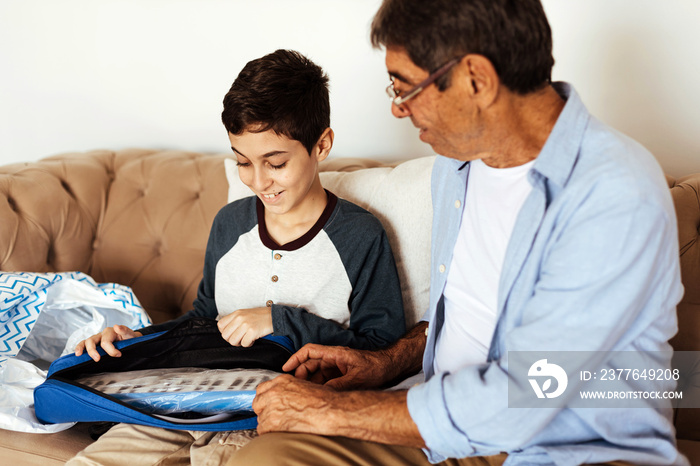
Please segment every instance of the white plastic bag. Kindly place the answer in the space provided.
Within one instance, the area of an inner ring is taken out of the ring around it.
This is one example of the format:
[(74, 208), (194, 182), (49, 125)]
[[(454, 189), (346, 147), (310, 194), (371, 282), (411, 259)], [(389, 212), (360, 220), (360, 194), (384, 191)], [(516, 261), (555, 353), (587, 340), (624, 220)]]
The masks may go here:
[(115, 284), (97, 284), (88, 275), (78, 272), (52, 274), (16, 273), (0, 273), (0, 428), (18, 431), (48, 433), (67, 429), (74, 424), (43, 425), (35, 418), (33, 407), (33, 389), (45, 380), (46, 373), (38, 367), (47, 367), (50, 362), (62, 355), (72, 352), (77, 343), (109, 326), (120, 324), (136, 329), (149, 325), (151, 321), (129, 288)]
[(14, 359), (7, 359), (0, 367), (0, 380), (2, 380), (2, 388), (0, 388), (0, 427), (5, 429), (26, 432), (54, 433), (70, 428), (75, 423), (66, 423), (42, 425), (36, 418), (33, 406), (33, 389), (45, 380), (46, 372), (27, 362)]

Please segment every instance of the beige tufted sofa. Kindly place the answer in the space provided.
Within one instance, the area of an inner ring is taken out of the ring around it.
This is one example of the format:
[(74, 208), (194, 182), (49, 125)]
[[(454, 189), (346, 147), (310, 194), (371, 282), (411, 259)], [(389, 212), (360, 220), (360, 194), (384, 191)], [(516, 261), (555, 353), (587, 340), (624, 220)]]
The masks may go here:
[[(226, 202), (229, 188), (224, 169), (224, 155), (134, 149), (121, 151), (99, 151), (58, 155), (37, 162), (0, 167), (0, 271), (54, 272), (79, 270), (91, 275), (97, 282), (117, 282), (131, 287), (155, 322), (171, 319), (190, 309), (201, 275), (204, 254), (209, 228), (216, 213)], [(678, 309), (681, 330), (672, 342), (676, 350), (700, 351), (700, 173), (676, 180), (668, 179), (678, 214), (681, 262), (686, 293)], [(87, 424), (79, 424), (69, 430), (55, 434), (27, 434), (0, 430), (0, 456), (2, 464), (29, 465), (61, 464), (90, 442)], [(690, 458), (692, 464), (700, 464), (700, 409), (679, 409), (675, 420), (680, 450)], [(402, 244), (393, 243), (401, 277), (422, 296), (427, 292), (427, 280), (407, 279), (407, 270), (418, 266), (411, 261), (414, 254)], [(322, 170), (328, 172), (349, 172), (382, 165), (366, 159), (333, 159), (323, 163)], [(343, 179), (334, 179), (336, 194), (357, 201), (349, 190), (346, 194)], [(394, 229), (392, 217), (379, 215), (391, 237)], [(375, 188), (366, 198), (381, 198), (392, 193)], [(404, 290), (404, 300), (416, 299), (412, 307), (421, 308), (423, 301)], [(418, 188), (407, 181), (404, 189), (414, 191)], [(424, 254), (429, 255), (429, 241), (424, 241)], [(417, 192), (429, 192), (424, 185)], [(409, 322), (416, 322), (414, 316), (408, 316)]]

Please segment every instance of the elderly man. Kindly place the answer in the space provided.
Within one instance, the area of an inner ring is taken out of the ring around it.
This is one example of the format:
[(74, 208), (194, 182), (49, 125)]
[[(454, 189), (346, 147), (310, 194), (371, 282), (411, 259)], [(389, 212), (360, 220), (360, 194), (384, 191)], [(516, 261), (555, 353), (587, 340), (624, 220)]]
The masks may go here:
[[(423, 321), (390, 349), (373, 352), (308, 345), (291, 358), (285, 369), (296, 373), (279, 377), (259, 387), (254, 407), (259, 417), (259, 437), (232, 457), (232, 464), (498, 464), (688, 464), (676, 449), (669, 403), (646, 408), (623, 404), (617, 409), (576, 405), (570, 395), (549, 408), (509, 405), (510, 396), (531, 389), (526, 380), (513, 388), (515, 351), (578, 352), (576, 369), (609, 364), (614, 351), (667, 354), (677, 327), (675, 307), (682, 294), (678, 262), (675, 213), (662, 173), (649, 151), (590, 116), (571, 85), (551, 82), (551, 31), (539, 0), (385, 0), (372, 23), (372, 44), (385, 48), (393, 115), (409, 119), (438, 155), (432, 177), (434, 211), (430, 306)], [(406, 390), (373, 391), (419, 370), (422, 362), (426, 380)], [(668, 369), (671, 358), (658, 357), (657, 364)], [(569, 393), (584, 382), (569, 378)]]

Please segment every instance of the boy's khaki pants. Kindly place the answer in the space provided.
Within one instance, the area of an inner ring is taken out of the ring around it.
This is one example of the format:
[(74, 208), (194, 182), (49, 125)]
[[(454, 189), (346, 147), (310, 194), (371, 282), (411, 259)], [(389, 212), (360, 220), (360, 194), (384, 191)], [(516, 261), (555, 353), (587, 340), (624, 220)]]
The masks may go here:
[(159, 465), (198, 465), (215, 466), (226, 464), (231, 455), (257, 435), (254, 430), (231, 432), (182, 431), (128, 424), (117, 424), (92, 444), (66, 463), (70, 466), (85, 465), (124, 466)]
[[(431, 465), (422, 450), (415, 448), (386, 445), (340, 437), (327, 437), (308, 434), (274, 433), (257, 436), (254, 431), (222, 432), (177, 431), (158, 428), (124, 424), (118, 424), (95, 442), (65, 464), (69, 466), (85, 465), (126, 466), (156, 465), (160, 466), (171, 465), (255, 465), (315, 466), (342, 465), (365, 466), (390, 465)], [(501, 466), (508, 456), (503, 453), (495, 456), (451, 459), (438, 464), (445, 466)], [(606, 463), (617, 466), (628, 465), (624, 462)]]
[[(351, 464), (356, 466), (395, 465), (431, 465), (421, 449), (385, 445), (339, 437), (327, 437), (304, 434), (275, 433), (257, 437), (254, 431), (225, 432), (176, 431), (153, 427), (125, 424), (117, 424), (99, 439), (66, 463), (67, 466), (90, 465), (119, 466), (191, 465), (195, 466), (242, 465), (336, 465)], [(501, 465), (506, 458), (505, 454), (494, 457), (453, 460), (440, 464), (449, 465)]]

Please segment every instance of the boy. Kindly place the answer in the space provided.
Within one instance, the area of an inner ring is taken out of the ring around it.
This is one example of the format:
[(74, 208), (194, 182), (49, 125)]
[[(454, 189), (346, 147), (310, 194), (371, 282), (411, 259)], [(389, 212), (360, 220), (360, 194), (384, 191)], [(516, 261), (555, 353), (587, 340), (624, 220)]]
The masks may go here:
[(222, 208), (213, 223), (205, 257), (204, 273), (192, 311), (175, 320), (134, 331), (122, 326), (111, 327), (77, 345), (75, 354), (80, 355), (84, 349), (96, 360), (100, 359), (95, 347), (100, 344), (110, 356), (120, 356), (111, 342), (170, 329), (181, 321), (194, 316), (220, 317), (219, 326), (225, 339), (233, 345), (251, 346), (255, 339), (270, 333), (289, 336), (298, 348), (309, 342), (364, 348), (377, 348), (392, 343), (406, 332), (397, 272), (386, 235), (379, 221), (369, 213), (323, 189), (318, 174), (318, 163), (328, 157), (333, 141), (327, 84), (328, 78), (317, 65), (296, 52), (279, 50), (245, 65), (225, 97), (222, 116), (239, 168), (240, 179), (257, 195), (230, 204)]
[[(404, 314), (397, 271), (386, 234), (379, 221), (368, 212), (324, 190), (320, 182), (318, 164), (329, 155), (334, 136), (330, 126), (328, 79), (321, 68), (297, 52), (279, 50), (246, 64), (225, 97), (222, 116), (239, 169), (240, 178), (256, 195), (225, 205), (215, 217), (206, 251), (203, 276), (193, 310), (176, 320), (134, 331), (124, 326), (111, 327), (77, 345), (76, 355), (86, 351), (97, 361), (100, 357), (96, 350), (98, 344), (111, 356), (121, 356), (111, 342), (170, 329), (180, 321), (196, 316), (219, 317), (218, 326), (224, 339), (233, 345), (251, 346), (256, 339), (270, 333), (288, 336), (298, 348), (309, 342), (369, 349), (382, 347), (394, 342), (405, 333)], [(177, 452), (189, 457), (190, 451), (182, 446), (207, 447), (207, 456), (224, 440), (223, 433), (183, 432), (137, 426), (118, 425), (73, 460), (115, 464), (157, 462)], [(135, 458), (125, 458), (125, 436)]]

